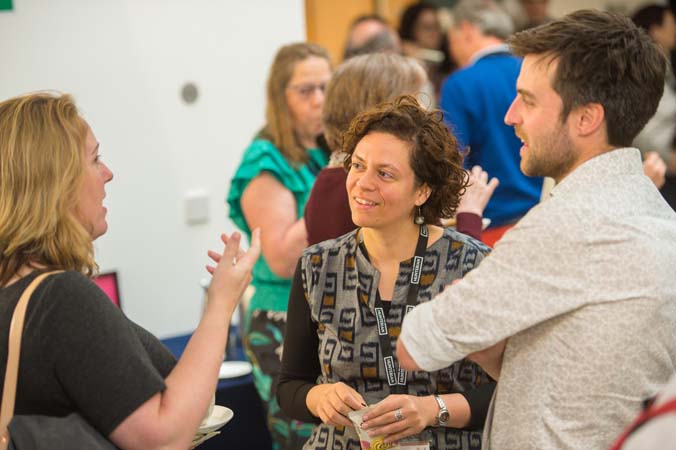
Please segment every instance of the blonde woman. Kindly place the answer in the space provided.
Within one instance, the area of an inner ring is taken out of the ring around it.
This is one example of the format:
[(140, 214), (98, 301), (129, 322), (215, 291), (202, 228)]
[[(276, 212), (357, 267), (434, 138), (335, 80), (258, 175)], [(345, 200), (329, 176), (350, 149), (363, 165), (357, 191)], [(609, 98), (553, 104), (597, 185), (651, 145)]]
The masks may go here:
[(0, 344), (0, 382), (4, 381), (9, 327), (14, 308), (23, 290), (40, 273), (57, 269), (65, 272), (50, 276), (36, 290), (28, 307), (23, 337), (15, 413), (62, 416), (76, 411), (121, 449), (187, 449), (214, 395), (231, 315), (250, 278), (250, 270), (260, 251), (257, 232), (247, 253), (239, 250), (239, 235), (223, 236), (226, 248), (224, 253), (209, 253), (218, 264), (210, 269), (213, 277), (208, 294), (208, 306), (183, 355), (178, 362), (156, 338), (122, 314), (89, 278), (96, 273), (92, 242), (107, 231), (107, 211), (103, 204), (106, 185), (114, 176), (100, 158), (98, 142), (87, 122), (80, 116), (71, 96), (46, 93), (36, 93), (0, 102)]

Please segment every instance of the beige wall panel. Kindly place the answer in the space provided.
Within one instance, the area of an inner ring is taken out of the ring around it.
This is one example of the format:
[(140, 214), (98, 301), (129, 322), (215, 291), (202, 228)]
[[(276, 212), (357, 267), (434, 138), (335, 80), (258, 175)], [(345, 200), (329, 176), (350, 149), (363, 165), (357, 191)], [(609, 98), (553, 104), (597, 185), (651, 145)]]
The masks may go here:
[(339, 1), (329, 0), (305, 0), (306, 11), (307, 36), (309, 41), (317, 43), (325, 47), (329, 52), (335, 65), (339, 63), (342, 58), (348, 27), (355, 18), (360, 15), (374, 13), (373, 0), (343, 0)]
[(400, 17), (406, 7), (416, 2), (416, 0), (343, 0), (339, 1), (329, 0), (305, 0), (307, 37), (309, 41), (323, 45), (329, 52), (335, 65), (341, 61), (347, 36), (347, 30), (352, 21), (360, 15), (377, 13), (384, 18), (394, 29), (398, 28)]

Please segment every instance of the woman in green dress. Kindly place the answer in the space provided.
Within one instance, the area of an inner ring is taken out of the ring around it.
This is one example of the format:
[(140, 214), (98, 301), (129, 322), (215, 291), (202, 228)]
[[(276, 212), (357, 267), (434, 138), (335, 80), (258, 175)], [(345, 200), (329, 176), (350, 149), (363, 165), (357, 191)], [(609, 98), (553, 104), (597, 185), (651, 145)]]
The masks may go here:
[(247, 312), (244, 344), (247, 355), (253, 366), (255, 385), (267, 410), (268, 426), (272, 436), (274, 449), (300, 449), (311, 433), (312, 426), (289, 418), (282, 414), (276, 401), (275, 389), (279, 372), (287, 306), (292, 276), (299, 257), (307, 244), (307, 235), (303, 214), (304, 207), (317, 174), (328, 162), (328, 152), (320, 147), (322, 131), (321, 119), (325, 87), (331, 75), (331, 66), (327, 52), (317, 44), (297, 43), (282, 47), (276, 55), (271, 68), (267, 84), (266, 124), (245, 151), (239, 166), (232, 180), (227, 200), (230, 209), (229, 216), (238, 227), (249, 236), (254, 228), (261, 228), (262, 255), (254, 267), (252, 284), (256, 288)]

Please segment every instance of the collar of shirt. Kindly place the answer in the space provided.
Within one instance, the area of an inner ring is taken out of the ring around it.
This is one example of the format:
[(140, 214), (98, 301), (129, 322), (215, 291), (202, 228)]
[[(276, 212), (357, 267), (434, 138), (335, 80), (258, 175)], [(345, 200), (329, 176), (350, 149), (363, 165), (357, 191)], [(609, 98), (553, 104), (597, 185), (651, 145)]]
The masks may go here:
[(498, 44), (489, 46), (482, 49), (478, 51), (473, 54), (470, 60), (470, 65), (474, 64), (480, 59), (491, 54), (500, 53), (505, 53), (505, 52), (509, 53), (509, 45), (502, 43), (504, 44)]
[(592, 184), (602, 183), (611, 178), (618, 176), (627, 176), (641, 174), (643, 173), (640, 151), (637, 148), (627, 147), (608, 151), (594, 157), (586, 161), (569, 174), (558, 184), (551, 191), (550, 196), (561, 195), (579, 189), (580, 187)]

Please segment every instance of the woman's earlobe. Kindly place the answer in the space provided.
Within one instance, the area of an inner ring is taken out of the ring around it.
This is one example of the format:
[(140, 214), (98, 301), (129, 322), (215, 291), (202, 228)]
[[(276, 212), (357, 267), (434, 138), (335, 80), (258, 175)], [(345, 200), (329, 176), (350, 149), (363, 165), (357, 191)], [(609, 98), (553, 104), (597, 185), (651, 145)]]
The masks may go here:
[(422, 206), (428, 200), (431, 195), (432, 190), (429, 186), (425, 184), (421, 189), (422, 189), (421, 193), (423, 198), (422, 197), (422, 202), (418, 203), (416, 203), (416, 206)]

